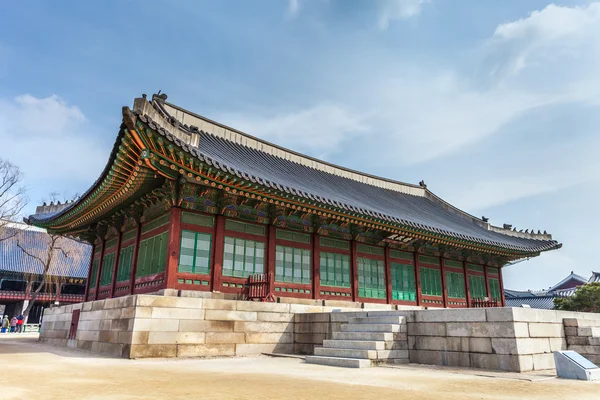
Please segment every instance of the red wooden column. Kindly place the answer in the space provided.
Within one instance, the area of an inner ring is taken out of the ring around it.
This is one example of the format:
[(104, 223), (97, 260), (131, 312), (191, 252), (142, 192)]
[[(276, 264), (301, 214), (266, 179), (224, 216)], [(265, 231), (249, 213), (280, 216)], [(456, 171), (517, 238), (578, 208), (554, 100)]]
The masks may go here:
[(177, 281), (177, 274), (179, 259), (181, 236), (181, 208), (177, 207), (171, 207), (170, 217), (168, 239), (167, 255), (166, 276), (165, 278), (166, 282), (166, 288), (175, 288)]
[(101, 251), (100, 255), (99, 264), (97, 271), (96, 278), (96, 282), (94, 295), (94, 299), (95, 301), (98, 297), (99, 288), (100, 284), (100, 276), (103, 268), (104, 254), (106, 241), (104, 237), (102, 239), (101, 247)]
[(351, 275), (352, 301), (356, 302), (358, 298), (358, 287), (357, 264), (357, 243), (354, 239), (351, 242), (350, 271)]
[(92, 243), (92, 248), (88, 273), (87, 278), (85, 292), (84, 297), (84, 301), (87, 301), (87, 297), (89, 292), (90, 279), (91, 277), (93, 261), (94, 259), (96, 246), (95, 243)]
[(392, 304), (392, 289), (391, 272), (390, 249), (389, 247), (385, 247), (384, 252), (384, 266), (385, 270), (386, 290), (386, 300), (387, 304)]
[(498, 275), (499, 283), (501, 298), (502, 307), (506, 307), (506, 301), (504, 292), (503, 279), (503, 271), (502, 273), (503, 268), (498, 268)]
[(483, 267), (484, 269), (484, 275), (486, 291), (486, 297), (490, 298), (491, 300), (491, 292), (489, 283), (488, 268), (485, 264)]
[(112, 279), (110, 293), (109, 298), (113, 298), (115, 291), (115, 286), (117, 281), (117, 277), (118, 267), (120, 259), (120, 253), (123, 233), (122, 232), (120, 228), (118, 231), (117, 245), (116, 246), (115, 260), (113, 268)]
[(312, 283), (313, 299), (320, 299), (320, 249), (319, 236), (317, 233), (313, 233), (312, 236), (313, 245), (312, 250)]
[(468, 271), (467, 262), (463, 261), (464, 278), (465, 282), (465, 292), (467, 304), (467, 307), (471, 307), (471, 299), (469, 281)]
[(142, 223), (138, 221), (136, 229), (136, 236), (132, 261), (131, 269), (130, 273), (130, 277), (129, 294), (133, 294), (134, 292), (136, 276), (137, 271), (137, 267), (139, 252), (141, 237)]
[(222, 288), (222, 271), (224, 252), (224, 250), (225, 217), (217, 214), (216, 219), (214, 235), (214, 253), (212, 273), (212, 291), (220, 292)]
[(267, 252), (266, 257), (267, 263), (265, 272), (269, 275), (269, 293), (273, 294), (275, 288), (274, 284), (275, 278), (276, 250), (276, 227), (273, 225), (269, 225), (267, 231)]
[(418, 253), (414, 251), (413, 256), (413, 260), (415, 272), (416, 295), (416, 301), (418, 306), (422, 305), (421, 281), (420, 273), (420, 269), (418, 263)]
[(444, 258), (440, 256), (440, 270), (442, 283), (442, 287), (443, 307), (446, 308), (448, 307), (448, 293), (447, 282), (445, 273)]

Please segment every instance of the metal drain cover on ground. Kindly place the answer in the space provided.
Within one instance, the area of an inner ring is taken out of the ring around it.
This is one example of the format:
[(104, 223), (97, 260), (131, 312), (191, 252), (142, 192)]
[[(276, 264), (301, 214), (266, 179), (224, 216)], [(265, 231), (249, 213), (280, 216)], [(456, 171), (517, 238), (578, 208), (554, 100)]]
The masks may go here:
[(588, 381), (600, 380), (600, 368), (585, 358), (575, 351), (557, 351), (553, 353), (558, 377), (569, 379), (590, 380)]

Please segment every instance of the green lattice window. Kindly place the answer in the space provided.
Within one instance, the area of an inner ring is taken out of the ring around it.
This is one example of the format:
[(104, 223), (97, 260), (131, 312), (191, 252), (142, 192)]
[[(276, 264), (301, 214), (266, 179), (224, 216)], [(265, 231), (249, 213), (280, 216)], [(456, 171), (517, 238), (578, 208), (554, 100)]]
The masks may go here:
[(359, 297), (372, 298), (386, 298), (386, 291), (385, 274), (384, 261), (380, 260), (375, 260), (367, 258), (359, 257), (357, 259), (358, 281), (358, 293)]
[(114, 268), (115, 252), (104, 255), (100, 279), (100, 286), (110, 285), (112, 281), (113, 269)]
[(132, 245), (121, 249), (119, 259), (119, 264), (117, 272), (117, 281), (119, 282), (128, 281), (131, 276), (131, 269), (133, 258), (134, 245)]
[(448, 295), (449, 298), (456, 298), (465, 299), (465, 289), (464, 274), (462, 273), (450, 271), (445, 271), (446, 279), (446, 283)]
[(90, 279), (90, 288), (95, 288), (97, 280), (98, 269), (99, 265), (99, 259), (95, 259), (93, 262), (92, 267)]
[(320, 252), (320, 277), (321, 285), (326, 286), (350, 287), (350, 256), (341, 254), (325, 252)]
[(136, 277), (141, 277), (151, 275), (165, 271), (167, 259), (167, 250), (168, 232), (165, 232), (141, 241), (140, 246), (137, 263)]
[(223, 275), (228, 276), (241, 277), (245, 278), (250, 275), (264, 272), (265, 256), (265, 246), (263, 242), (230, 237), (225, 237), (223, 268)]
[(421, 290), (422, 294), (432, 296), (442, 296), (442, 292), (441, 271), (438, 269), (428, 268), (424, 267), (420, 267), (421, 286)]
[(209, 274), (210, 268), (210, 256), (212, 236), (210, 234), (190, 231), (186, 230), (182, 230), (178, 271), (184, 273), (205, 274)]
[(300, 243), (311, 244), (311, 235), (307, 234), (289, 231), (278, 229), (276, 231), (276, 238), (278, 239), (297, 242)]
[(311, 251), (309, 250), (277, 245), (276, 250), (275, 280), (281, 282), (288, 282), (309, 284), (311, 281)]
[(491, 299), (500, 300), (501, 298), (500, 287), (499, 280), (495, 278), (489, 278), (490, 290), (490, 295)]
[(487, 292), (485, 283), (485, 279), (483, 276), (475, 275), (469, 275), (469, 284), (470, 294), (472, 298), (482, 298), (487, 297)]
[(391, 270), (392, 290), (392, 299), (396, 300), (415, 301), (416, 299), (416, 290), (414, 268), (412, 265), (400, 264), (391, 262), (390, 266)]

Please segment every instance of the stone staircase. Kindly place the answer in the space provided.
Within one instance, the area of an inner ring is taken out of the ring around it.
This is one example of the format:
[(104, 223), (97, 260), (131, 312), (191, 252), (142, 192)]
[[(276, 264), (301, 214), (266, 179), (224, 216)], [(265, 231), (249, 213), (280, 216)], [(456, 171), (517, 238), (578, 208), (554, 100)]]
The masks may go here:
[(333, 332), (332, 339), (323, 341), (323, 347), (315, 348), (314, 355), (304, 358), (307, 363), (353, 368), (363, 368), (383, 363), (404, 364), (409, 362), (408, 350), (406, 317), (401, 315), (385, 315), (379, 316), (370, 313), (365, 317), (350, 318), (348, 323), (342, 324), (339, 332)]
[(565, 328), (565, 333), (569, 351), (570, 350), (576, 351), (589, 360), (597, 365), (600, 365), (600, 320), (591, 320), (571, 318), (565, 318), (563, 321)]

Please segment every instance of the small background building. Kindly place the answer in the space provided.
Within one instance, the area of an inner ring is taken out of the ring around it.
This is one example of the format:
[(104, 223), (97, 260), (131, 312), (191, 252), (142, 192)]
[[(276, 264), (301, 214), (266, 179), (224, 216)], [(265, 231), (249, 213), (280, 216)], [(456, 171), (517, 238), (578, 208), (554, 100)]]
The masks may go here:
[(530, 291), (519, 291), (507, 289), (504, 291), (507, 307), (520, 307), (525, 304), (532, 308), (545, 309), (554, 309), (554, 299), (557, 297), (568, 297), (574, 294), (578, 287), (588, 283), (600, 282), (600, 273), (596, 272), (592, 272), (592, 276), (588, 279), (581, 276), (572, 271), (568, 276), (553, 286), (546, 290)]
[[(19, 245), (26, 249), (28, 253), (44, 258), (48, 251), (50, 237), (44, 229), (32, 227), (22, 223), (10, 223), (3, 227), (0, 236), (6, 240), (0, 240), (0, 310), (5, 315), (13, 316), (22, 312), (27, 306), (31, 298), (31, 291), (38, 287), (44, 270), (43, 265), (39, 260), (23, 252)], [(91, 246), (79, 241), (62, 237), (60, 241), (60, 249), (55, 252), (47, 277), (47, 282), (38, 296), (28, 318), (28, 323), (38, 323), (43, 310), (56, 302), (63, 304), (83, 302), (85, 292), (85, 285), (90, 263)]]

